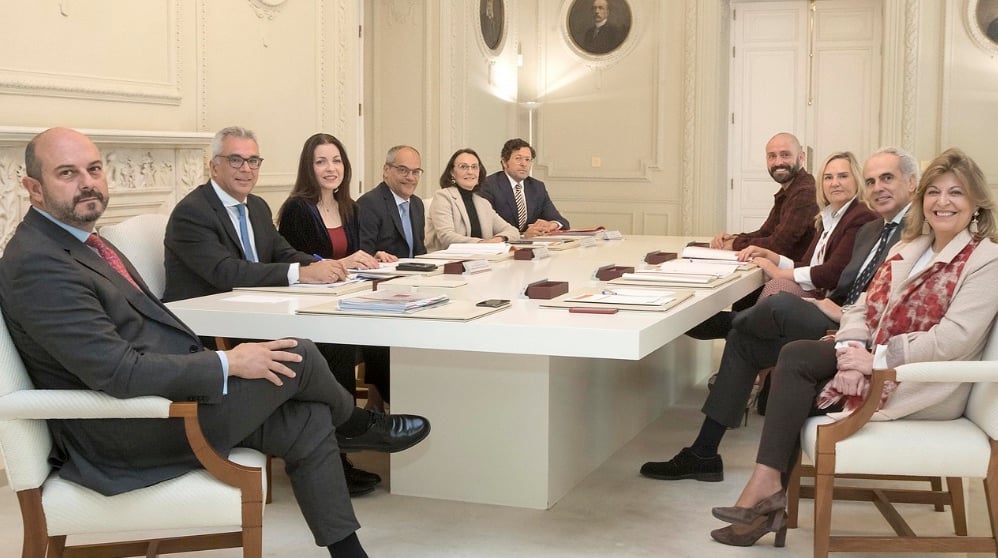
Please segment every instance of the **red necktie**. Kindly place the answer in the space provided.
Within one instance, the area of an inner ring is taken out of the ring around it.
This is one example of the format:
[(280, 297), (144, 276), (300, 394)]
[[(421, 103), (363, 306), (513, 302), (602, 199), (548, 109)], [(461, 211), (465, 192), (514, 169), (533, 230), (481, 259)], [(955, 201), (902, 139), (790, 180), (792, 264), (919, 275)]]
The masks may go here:
[(141, 289), (137, 283), (128, 272), (119, 256), (101, 239), (96, 234), (92, 233), (85, 242), (86, 245), (94, 248), (103, 259), (116, 271), (131, 283), (137, 289), (141, 291)]

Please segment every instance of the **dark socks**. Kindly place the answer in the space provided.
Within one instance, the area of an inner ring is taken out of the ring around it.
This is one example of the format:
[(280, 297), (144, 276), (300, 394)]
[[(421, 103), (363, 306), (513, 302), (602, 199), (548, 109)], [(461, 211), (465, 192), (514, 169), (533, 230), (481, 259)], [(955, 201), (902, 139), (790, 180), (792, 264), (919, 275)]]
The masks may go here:
[(332, 558), (368, 558), (368, 556), (362, 547), (355, 532), (351, 535), (327, 547)]
[(372, 423), (373, 417), (370, 411), (355, 407), (350, 417), (342, 424), (337, 427), (337, 432), (347, 437), (354, 437), (366, 433)]
[(705, 417), (698, 436), (691, 447), (691, 451), (699, 457), (704, 458), (712, 457), (718, 455), (718, 447), (727, 429), (726, 426), (709, 417)]

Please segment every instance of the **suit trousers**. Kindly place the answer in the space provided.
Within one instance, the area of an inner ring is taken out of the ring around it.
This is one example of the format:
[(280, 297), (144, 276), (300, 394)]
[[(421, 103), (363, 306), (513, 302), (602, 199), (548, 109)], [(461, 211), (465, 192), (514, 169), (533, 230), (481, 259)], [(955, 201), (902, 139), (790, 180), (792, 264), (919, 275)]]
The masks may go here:
[[(782, 348), (792, 341), (818, 339), (837, 324), (827, 317), (813, 304), (789, 293), (779, 293), (764, 299), (754, 306), (737, 314), (732, 322), (730, 331), (727, 336), (716, 380), (702, 408), (702, 412), (717, 422), (733, 428), (739, 425), (759, 371), (776, 364)], [(773, 404), (771, 398), (766, 410)]]
[(300, 363), (286, 363), (297, 375), (293, 378), (281, 377), (283, 385), (277, 386), (263, 379), (247, 380), (236, 377), (228, 378), (228, 392), (218, 404), (203, 404), (199, 406), (200, 422), (209, 443), (225, 456), (235, 446), (252, 448), (283, 459), (297, 502), (318, 546), (327, 546), (348, 536), (359, 528), (347, 489), (335, 429), (350, 417), (355, 408), (352, 397), (333, 377), (315, 344), (307, 340), (298, 340), (298, 346), (289, 350), (304, 357)]
[(362, 346), (361, 351), (365, 365), (365, 383), (373, 385), (377, 388), (380, 395), (383, 401), (390, 404), (390, 347), (374, 346)]
[(756, 462), (781, 471), (785, 478), (795, 464), (799, 450), (801, 430), (807, 417), (838, 410), (842, 407), (820, 410), (814, 408), (814, 401), (817, 395), (838, 371), (834, 343), (830, 341), (795, 341), (784, 348), (775, 367), (766, 418), (761, 437)]

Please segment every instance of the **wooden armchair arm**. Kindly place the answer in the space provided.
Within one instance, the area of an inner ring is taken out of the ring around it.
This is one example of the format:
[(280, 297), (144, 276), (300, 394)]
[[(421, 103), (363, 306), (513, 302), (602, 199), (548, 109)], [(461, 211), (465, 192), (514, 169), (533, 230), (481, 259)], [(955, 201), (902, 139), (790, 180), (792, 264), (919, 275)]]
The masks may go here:
[(201, 429), (197, 416), (197, 403), (191, 402), (171, 403), (169, 413), (170, 418), (182, 418), (184, 422), (185, 432), (191, 448), (200, 463), (215, 477), (226, 484), (239, 488), (243, 491), (243, 502), (258, 502), (262, 504), (263, 492), (260, 477), (261, 468), (244, 466), (233, 462), (221, 456), (207, 441)]
[(864, 426), (878, 409), (885, 386), (885, 382), (896, 380), (896, 371), (892, 369), (874, 370), (870, 382), (870, 387), (868, 395), (862, 405), (847, 417), (828, 424), (820, 425), (817, 430), (816, 453), (825, 457), (815, 459), (818, 474), (833, 474), (835, 466), (834, 460), (835, 444), (853, 435)]

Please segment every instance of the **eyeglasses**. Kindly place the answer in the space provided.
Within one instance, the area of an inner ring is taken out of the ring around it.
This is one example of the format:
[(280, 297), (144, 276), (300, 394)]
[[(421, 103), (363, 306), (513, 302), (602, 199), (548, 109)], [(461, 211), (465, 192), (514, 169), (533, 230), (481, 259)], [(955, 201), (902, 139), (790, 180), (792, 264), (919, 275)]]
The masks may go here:
[(517, 163), (528, 163), (528, 164), (532, 162), (532, 158), (530, 157), (518, 156), (514, 156), (510, 159)]
[(422, 168), (413, 169), (400, 165), (388, 164), (388, 166), (396, 170), (400, 174), (404, 177), (408, 177), (411, 175), (418, 179), (419, 179), (424, 172)]
[(480, 169), (478, 164), (466, 164), (462, 163), (462, 164), (455, 165), (455, 168), (461, 171), (465, 171), (472, 170), (476, 171)]
[(251, 169), (255, 170), (259, 169), (264, 159), (257, 156), (252, 156), (248, 158), (245, 158), (237, 154), (230, 155), (219, 155), (215, 157), (226, 160), (231, 168), (236, 169), (241, 169), (244, 163), (248, 164)]

